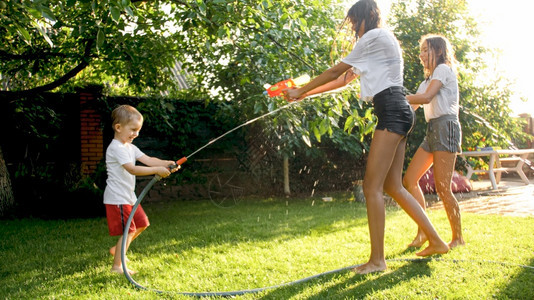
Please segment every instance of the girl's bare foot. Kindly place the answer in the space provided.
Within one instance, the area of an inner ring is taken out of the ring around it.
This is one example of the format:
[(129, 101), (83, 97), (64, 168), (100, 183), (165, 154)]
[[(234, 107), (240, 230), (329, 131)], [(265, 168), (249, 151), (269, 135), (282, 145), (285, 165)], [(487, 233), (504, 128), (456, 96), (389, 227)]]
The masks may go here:
[(452, 249), (456, 247), (465, 245), (465, 241), (462, 239), (455, 239), (457, 240), (452, 240), (448, 245), (450, 249)]
[(448, 253), (449, 249), (448, 245), (443, 242), (436, 244), (431, 244), (427, 247), (421, 251), (416, 253), (416, 255), (421, 256), (428, 256), (436, 254), (443, 254)]
[[(111, 272), (120, 274), (124, 274), (124, 272), (122, 266), (116, 267), (118, 266), (114, 266), (111, 268)], [(128, 273), (131, 275), (136, 274), (137, 272), (133, 270), (127, 269)]]
[(386, 270), (387, 268), (386, 262), (384, 261), (377, 264), (374, 263), (370, 261), (366, 263), (356, 267), (351, 270), (354, 272), (363, 275), (363, 274), (367, 274), (375, 272), (381, 272)]
[(424, 245), (428, 240), (424, 234), (418, 234), (414, 239), (408, 246), (409, 247), (413, 247), (418, 248)]
[[(109, 253), (113, 256), (115, 256), (116, 248), (116, 246), (114, 246), (109, 249)], [(130, 262), (130, 261), (125, 255), (125, 262)]]

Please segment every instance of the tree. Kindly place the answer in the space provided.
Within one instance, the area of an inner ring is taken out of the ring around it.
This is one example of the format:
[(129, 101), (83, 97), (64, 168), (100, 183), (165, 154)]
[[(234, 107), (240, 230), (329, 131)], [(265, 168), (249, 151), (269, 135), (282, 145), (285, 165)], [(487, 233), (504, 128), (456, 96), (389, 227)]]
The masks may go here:
[[(47, 0), (29, 1), (3, 0), (0, 9), (0, 33), (5, 42), (0, 49), (0, 105), (32, 96), (45, 91), (72, 92), (75, 87), (96, 84), (104, 85), (106, 94), (133, 95), (137, 96), (152, 95), (177, 96), (226, 102), (228, 108), (236, 111), (244, 119), (275, 109), (285, 104), (282, 100), (266, 99), (262, 94), (263, 84), (326, 68), (331, 42), (342, 17), (340, 1), (266, 0), (260, 2), (249, 0), (178, 1), (82, 0), (51, 1)], [(272, 122), (294, 126), (300, 134), (295, 137), (284, 133), (285, 139), (310, 143), (311, 134), (307, 126), (321, 123), (320, 129), (315, 129), (315, 137), (333, 130), (330, 121), (339, 118), (339, 104), (334, 104), (336, 115), (330, 112), (322, 116), (322, 121), (295, 115), (286, 122), (282, 114)], [(174, 80), (173, 71), (178, 61), (191, 75), (192, 89), (181, 92)]]
[(8, 173), (1, 149), (0, 147), (0, 216), (2, 216), (5, 210), (12, 206), (14, 202), (13, 194), (11, 185), (11, 181), (9, 177), (9, 173)]

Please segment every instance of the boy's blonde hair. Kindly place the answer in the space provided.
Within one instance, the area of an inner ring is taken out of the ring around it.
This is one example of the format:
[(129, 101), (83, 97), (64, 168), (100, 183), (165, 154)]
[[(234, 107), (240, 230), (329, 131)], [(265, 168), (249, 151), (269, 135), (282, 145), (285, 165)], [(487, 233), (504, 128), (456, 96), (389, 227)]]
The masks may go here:
[(456, 73), (456, 65), (457, 63), (452, 46), (447, 38), (441, 35), (435, 34), (428, 34), (423, 36), (420, 40), (420, 46), (422, 46), (425, 42), (429, 51), (428, 66), (424, 68), (424, 74), (427, 79), (431, 76), (435, 68), (440, 64), (445, 64), (452, 68)]
[(143, 121), (143, 117), (141, 113), (135, 108), (129, 105), (120, 105), (112, 111), (112, 121), (113, 119), (112, 125), (113, 129), (115, 129), (115, 125), (118, 124), (124, 125), (134, 120), (139, 120)]

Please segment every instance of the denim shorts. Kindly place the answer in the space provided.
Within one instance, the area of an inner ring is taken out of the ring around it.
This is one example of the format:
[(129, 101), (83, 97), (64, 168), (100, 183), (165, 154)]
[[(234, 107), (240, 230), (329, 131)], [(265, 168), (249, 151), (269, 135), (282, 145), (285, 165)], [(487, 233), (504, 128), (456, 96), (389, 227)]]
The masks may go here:
[(405, 92), (403, 87), (390, 87), (380, 92), (373, 97), (373, 107), (378, 120), (376, 127), (377, 130), (385, 130), (405, 136), (409, 135), (413, 128), (415, 123), (415, 114), (408, 102), (405, 96)]
[(432, 119), (428, 122), (426, 135), (420, 146), (422, 149), (430, 153), (437, 151), (444, 151), (454, 153), (461, 153), (461, 144), (462, 134), (460, 124), (457, 115), (445, 115), (434, 119)]

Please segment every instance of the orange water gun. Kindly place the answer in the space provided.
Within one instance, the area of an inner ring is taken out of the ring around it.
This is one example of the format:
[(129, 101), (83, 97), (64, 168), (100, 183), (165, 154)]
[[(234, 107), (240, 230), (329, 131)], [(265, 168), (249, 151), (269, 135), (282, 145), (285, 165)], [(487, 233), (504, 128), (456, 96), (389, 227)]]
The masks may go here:
[(310, 76), (306, 74), (304, 75), (303, 75), (293, 79), (291, 78), (284, 80), (272, 85), (268, 84), (265, 84), (264, 87), (267, 90), (263, 93), (270, 97), (283, 96), (283, 90), (294, 87), (300, 86), (305, 84), (309, 82), (310, 80)]

